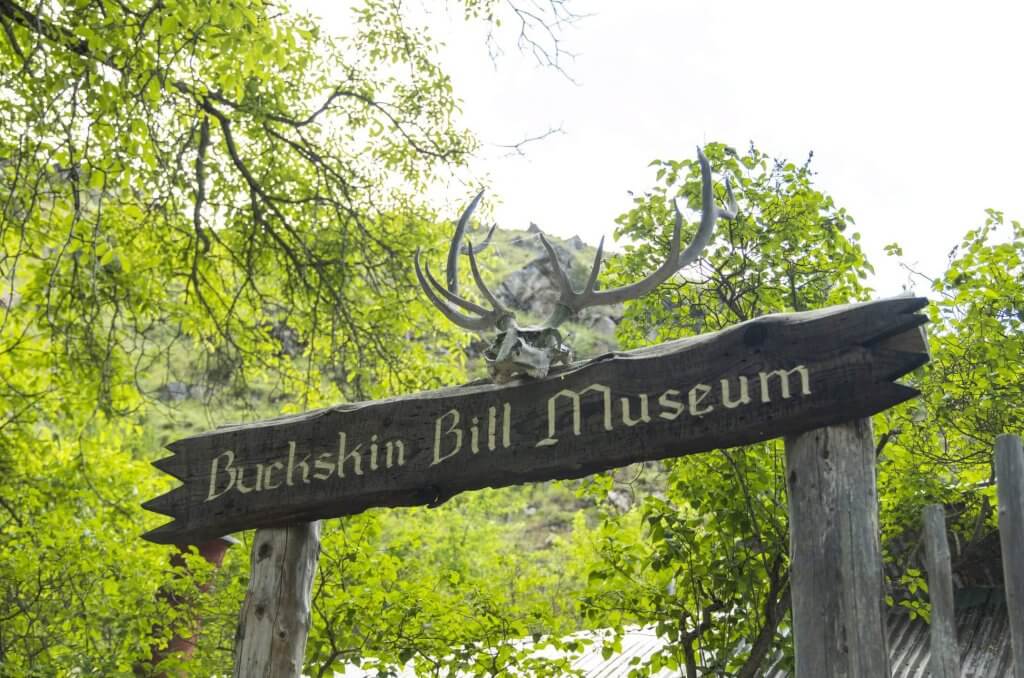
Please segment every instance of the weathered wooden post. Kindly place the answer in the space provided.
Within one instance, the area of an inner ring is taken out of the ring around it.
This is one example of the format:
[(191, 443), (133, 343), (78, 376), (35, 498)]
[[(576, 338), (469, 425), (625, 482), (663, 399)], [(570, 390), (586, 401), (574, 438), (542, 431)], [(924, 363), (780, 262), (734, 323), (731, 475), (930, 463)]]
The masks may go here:
[(796, 673), (799, 678), (881, 677), (890, 675), (885, 626), (882, 567), (875, 474), (875, 447), (870, 419), (864, 418), (795, 435), (785, 438), (791, 541), (791, 591)]
[(928, 579), (928, 590), (931, 606), (930, 631), (930, 668), (932, 678), (960, 678), (960, 659), (957, 638), (950, 555), (945, 520), (945, 508), (939, 504), (930, 504), (923, 509), (924, 541)]
[(283, 527), (262, 528), (256, 531), (253, 543), (250, 581), (240, 616), (235, 642), (234, 678), (278, 678), (300, 676), (311, 618), (311, 592), (319, 556), (320, 521), (315, 521)]
[(1001, 435), (996, 440), (995, 462), (998, 502), (998, 519), (1007, 607), (1010, 624), (1014, 669), (1013, 678), (1024, 678), (1024, 452), (1020, 438), (1015, 435)]

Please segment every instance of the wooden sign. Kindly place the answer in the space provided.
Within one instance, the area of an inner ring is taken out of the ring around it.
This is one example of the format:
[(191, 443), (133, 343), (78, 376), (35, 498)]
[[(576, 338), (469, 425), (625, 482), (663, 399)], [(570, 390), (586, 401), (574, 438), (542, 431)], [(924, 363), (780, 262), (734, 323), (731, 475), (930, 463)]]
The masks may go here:
[(146, 509), (171, 516), (175, 520), (144, 535), (157, 543), (196, 543), (235, 531), (358, 513), (371, 507), (424, 505), (435, 506), (461, 491), (554, 479), (573, 478), (632, 463), (748, 444), (871, 415), (917, 395), (917, 391), (894, 381), (929, 360), (923, 331), (925, 299), (905, 297), (808, 312), (765, 316), (713, 333), (577, 363), (542, 379), (501, 385), (479, 383), (370, 402), (353, 403), (259, 423), (226, 427), (169, 444), (173, 455), (154, 463), (184, 484), (144, 505)]

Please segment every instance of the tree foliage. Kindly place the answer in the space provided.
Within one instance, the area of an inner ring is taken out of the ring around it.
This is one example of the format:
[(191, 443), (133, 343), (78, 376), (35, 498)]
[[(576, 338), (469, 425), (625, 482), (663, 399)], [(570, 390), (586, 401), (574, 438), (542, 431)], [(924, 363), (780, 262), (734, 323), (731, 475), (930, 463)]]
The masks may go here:
[[(695, 675), (698, 670), (725, 675), (753, 675), (772, 651), (788, 643), (779, 628), (788, 609), (788, 537), (783, 452), (780, 440), (735, 450), (724, 450), (662, 463), (663, 492), (644, 497), (637, 507), (644, 538), (631, 537), (627, 548), (619, 533), (637, 530), (633, 517), (612, 512), (605, 516), (599, 558), (590, 575), (592, 586), (583, 607), (597, 624), (652, 623), (669, 644), (632, 672), (643, 676), (667, 666)], [(721, 144), (711, 144), (705, 149), (717, 176), (731, 178), (739, 208), (737, 219), (721, 223), (703, 258), (690, 270), (628, 307), (620, 337), (627, 347), (659, 342), (719, 329), (765, 313), (802, 310), (867, 298), (863, 280), (871, 270), (854, 233), (846, 233), (853, 219), (815, 186), (809, 160), (802, 165), (772, 159), (753, 146), (742, 156)], [(619, 218), (619, 233), (637, 241), (618, 262), (617, 274), (631, 277), (666, 255), (673, 198), (699, 210), (701, 182), (696, 160), (655, 161), (657, 185), (635, 199), (634, 209)]]
[[(137, 535), (160, 520), (140, 510), (139, 502), (169, 488), (145, 463), (153, 454), (154, 396), (168, 377), (200, 381), (210, 402), (233, 402), (235, 416), (270, 407), (277, 411), (413, 389), (453, 378), (453, 361), (433, 359), (447, 344), (406, 341), (428, 333), (407, 264), (415, 247), (434, 233), (429, 212), (408, 196), (465, 159), (475, 141), (453, 123), (456, 101), (428, 36), (408, 24), (399, 4), (369, 0), (353, 9), (345, 37), (333, 38), (283, 4), (243, 0), (208, 3), (101, 0), (31, 4), (5, 0), (0, 3), (0, 224), (3, 307), (0, 311), (0, 433), (4, 473), (0, 485), (0, 550), (13, 556), (0, 563), (0, 666), (6, 675), (55, 675), (73, 669), (114, 676), (149, 658), (149, 644), (189, 625), (184, 608), (169, 609), (167, 590), (182, 593), (209, 574), (197, 565), (184, 580), (171, 571), (166, 550), (143, 545)], [(220, 586), (225, 605), (237, 588), (229, 579)], [(230, 634), (213, 640), (214, 649), (229, 644)]]
[[(621, 628), (627, 623), (652, 623), (668, 644), (632, 672), (643, 676), (669, 665), (696, 676), (698, 672), (748, 677), (772, 664), (791, 667), (792, 638), (788, 635), (788, 536), (782, 441), (774, 441), (737, 450), (723, 450), (655, 465), (663, 491), (648, 494), (627, 514), (608, 509), (596, 538), (596, 558), (582, 606), (591, 624)], [(1001, 213), (989, 209), (985, 226), (971, 231), (951, 254), (947, 272), (933, 281), (917, 275), (939, 299), (931, 306), (930, 364), (907, 379), (924, 395), (877, 417), (880, 501), (889, 603), (911, 615), (927, 617), (929, 608), (920, 547), (921, 509), (930, 502), (945, 503), (955, 538), (954, 569), (963, 584), (980, 583), (975, 562), (987, 562), (995, 523), (991, 457), (995, 435), (1014, 430), (1024, 383), (1021, 319), (1024, 232), (1016, 221), (1007, 226)], [(863, 281), (872, 270), (859, 246), (850, 215), (813, 186), (810, 166), (772, 160), (753, 147), (743, 156), (714, 143), (707, 149), (717, 173), (731, 178), (741, 208), (737, 220), (721, 225), (703, 260), (658, 295), (632, 303), (619, 337), (634, 346), (713, 330), (768, 312), (805, 310), (869, 297)], [(635, 200), (635, 208), (620, 218), (620, 232), (638, 241), (617, 264), (620, 276), (635, 276), (666, 252), (671, 198), (699, 207), (699, 174), (694, 161), (656, 161), (658, 185)], [(614, 486), (609, 482), (593, 482), (590, 493), (601, 498)]]
[[(141, 510), (139, 503), (170, 488), (147, 464), (190, 417), (226, 421), (455, 383), (463, 377), (459, 340), (439, 332), (409, 273), (415, 247), (445, 238), (431, 211), (413, 196), (468, 159), (476, 141), (455, 123), (458, 103), (428, 34), (412, 24), (397, 1), (362, 0), (339, 38), (282, 4), (257, 0), (86, 0), (32, 3), (0, 1), (0, 550), (0, 673), (7, 675), (124, 675), (149, 671), (152, 651), (203, 626), (195, 657), (168, 656), (160, 667), (211, 675), (225, 672), (246, 580), (248, 535), (216, 571), (194, 553), (172, 567), (167, 549), (145, 544), (138, 535), (162, 520)], [(665, 666), (746, 677), (787, 651), (788, 564), (782, 448), (774, 442), (653, 465), (632, 482), (636, 503), (626, 510), (607, 499), (624, 484), (621, 473), (554, 489), (488, 491), (457, 498), (441, 508), (376, 511), (326, 524), (305, 672), (325, 676), (351, 661), (384, 673), (406, 663), (423, 675), (524, 673), (568, 675), (567, 659), (539, 657), (524, 639), (571, 653), (586, 642), (568, 634), (582, 628), (612, 628), (604, 650), (613, 653), (627, 624), (653, 625), (670, 644), (631, 670), (642, 676)], [(926, 615), (912, 545), (921, 505), (945, 501), (969, 549), (993, 527), (990, 441), (1019, 420), (1024, 353), (1020, 338), (1024, 230), (992, 210), (985, 225), (968, 233), (943, 276), (927, 283), (934, 294), (931, 365), (913, 378), (925, 397), (878, 417), (881, 503), (894, 603)], [(867, 298), (869, 266), (847, 212), (814, 185), (812, 168), (712, 143), (706, 150), (718, 175), (732, 178), (741, 207), (737, 220), (723, 223), (700, 263), (628, 308), (619, 338), (627, 348), (710, 331), (769, 312), (802, 310)], [(673, 198), (699, 208), (700, 176), (694, 160), (655, 161), (656, 183), (619, 221), (619, 233), (634, 243), (611, 263), (609, 286), (638, 279), (667, 252)], [(512, 23), (542, 61), (559, 68), (565, 55), (551, 27), (574, 18), (562, 0), (542, 4), (551, 20), (510, 2), (465, 0), (467, 17)], [(157, 401), (171, 380), (185, 382), (207, 410)], [(524, 518), (554, 496), (562, 517), (535, 525)]]
[[(26, 297), (43, 296), (44, 329), (60, 338), (61, 360), (99, 371), (139, 343), (139, 370), (149, 369), (169, 342), (149, 339), (155, 325), (171, 326), (240, 362), (264, 362), (277, 352), (270, 329), (287, 322), (322, 364), (331, 363), (348, 394), (369, 394), (368, 374), (401, 374), (394, 342), (402, 335), (390, 311), (414, 303), (405, 263), (413, 245), (425, 236), (407, 191), (422, 189), (435, 171), (461, 161), (474, 142), (452, 122), (455, 103), (448, 80), (435, 63), (431, 41), (406, 25), (396, 4), (371, 1), (353, 11), (349, 35), (340, 39), (324, 36), (312, 21), (269, 2), (212, 3), (82, 2), (28, 9), (9, 1), (0, 6), (7, 38), (2, 55), (6, 133), (3, 143), (8, 286)], [(319, 388), (318, 375), (301, 375), (300, 383)]]
[[(982, 225), (966, 232), (962, 242), (952, 248), (946, 270), (933, 280), (911, 269), (913, 280), (933, 295), (929, 333), (931, 361), (915, 379), (923, 396), (878, 418), (880, 473), (879, 479), (883, 540), (887, 550), (890, 578), (896, 581), (891, 600), (919, 615), (928, 615), (927, 594), (922, 589), (921, 559), (917, 543), (922, 507), (933, 502), (947, 506), (947, 522), (953, 534), (953, 569), (963, 586), (1000, 584), (999, 568), (989, 566), (999, 548), (993, 537), (997, 527), (993, 456), (995, 438), (1002, 433), (1019, 433), (1024, 393), (1024, 344), (1020, 314), (1024, 298), (1024, 231), (1018, 221), (1007, 222), (1002, 212), (989, 209)], [(903, 255), (898, 244), (888, 246), (891, 256)]]

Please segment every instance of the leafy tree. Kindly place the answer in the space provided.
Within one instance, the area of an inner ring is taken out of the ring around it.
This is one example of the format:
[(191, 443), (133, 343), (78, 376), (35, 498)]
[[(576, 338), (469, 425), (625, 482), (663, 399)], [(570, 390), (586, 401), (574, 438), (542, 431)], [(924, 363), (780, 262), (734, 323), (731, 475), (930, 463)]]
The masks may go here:
[[(246, 580), (246, 545), (233, 550), (218, 573), (191, 554), (184, 569), (170, 567), (167, 550), (143, 544), (138, 535), (161, 521), (138, 507), (170, 484), (146, 465), (163, 438), (196, 411), (163, 406), (152, 399), (170, 379), (204, 386), (213, 422), (414, 390), (460, 379), (458, 343), (436, 330), (408, 272), (411, 253), (419, 243), (444, 239), (428, 209), (409, 197), (467, 159), (476, 141), (452, 121), (458, 105), (428, 35), (409, 23), (399, 2), (365, 0), (353, 9), (344, 38), (326, 37), (312, 20), (272, 1), (88, 0), (32, 4), (0, 0), (0, 550), (0, 672), (5, 675), (124, 674), (148, 671), (152, 645), (204, 628), (190, 673), (223, 673)], [(410, 661), (421, 673), (568, 672), (566, 661), (537, 659), (519, 640), (529, 636), (570, 651), (578, 641), (557, 639), (578, 627), (652, 623), (673, 643), (635, 671), (641, 675), (665, 666), (751, 676), (775, 647), (786, 650), (787, 566), (781, 448), (777, 442), (665, 463), (637, 509), (621, 513), (604, 503), (597, 526), (578, 513), (572, 537), (529, 550), (516, 520), (523, 496), (512, 489), (457, 498), (441, 509), (375, 512), (327, 524), (306, 672), (326, 676), (344, 661), (362, 661), (382, 671)], [(932, 367), (917, 376), (926, 398), (879, 418), (883, 524), (889, 543), (913, 528), (920, 502), (938, 499), (962, 508), (955, 527), (972, 536), (992, 523), (989, 439), (1016, 420), (1020, 397), (1021, 227), (1013, 222), (1010, 243), (992, 241), (1004, 218), (993, 211), (986, 226), (970, 233), (935, 288)], [(847, 213), (814, 187), (811, 168), (713, 144), (707, 149), (718, 174), (732, 176), (741, 204), (740, 218), (723, 226), (698, 268), (630, 306), (620, 337), (629, 346), (686, 336), (773, 311), (806, 309), (866, 297), (862, 281), (869, 271)], [(698, 170), (692, 161), (658, 161), (658, 184), (620, 220), (620, 233), (638, 243), (613, 265), (612, 278), (636, 279), (667, 251), (670, 197), (699, 200)], [(466, 16), (497, 22), (505, 10), (528, 44), (546, 26), (512, 4), (465, 0)], [(613, 480), (605, 475), (583, 485), (584, 499), (606, 497)], [(556, 40), (535, 53), (557, 68), (564, 54)], [(909, 555), (890, 549), (900, 577), (911, 571)], [(565, 2), (551, 0), (549, 14), (564, 21)], [(908, 590), (906, 606), (925, 611)]]
[(950, 466), (950, 471), (989, 468), (995, 439), (999, 434), (1013, 430), (1021, 419), (1021, 371), (1024, 360), (1024, 338), (1021, 333), (1024, 314), (1024, 230), (1017, 220), (1007, 224), (1002, 213), (988, 209), (985, 224), (966, 233), (961, 244), (952, 250), (948, 267), (940, 277), (930, 280), (918, 274), (915, 279), (926, 284), (938, 298), (932, 308), (932, 323), (929, 328), (934, 355), (922, 383), (926, 398), (919, 411), (927, 410), (928, 417), (942, 437), (941, 444), (933, 446), (922, 441), (915, 443), (921, 456)]
[[(353, 7), (344, 37), (332, 37), (284, 4), (259, 0), (85, 0), (45, 3), (0, 0), (0, 272), (3, 281), (0, 350), (0, 550), (9, 555), (0, 564), (0, 671), (6, 675), (56, 675), (74, 671), (113, 676), (143, 669), (153, 641), (195, 629), (187, 604), (174, 608), (169, 601), (196, 598), (196, 586), (213, 576), (193, 557), (186, 577), (170, 568), (167, 550), (143, 544), (138, 534), (163, 521), (140, 510), (140, 502), (170, 488), (145, 462), (156, 452), (154, 427), (169, 416), (153, 398), (167, 381), (178, 378), (203, 387), (217, 419), (307, 408), (348, 399), (392, 394), (456, 380), (458, 361), (454, 343), (433, 330), (408, 269), (413, 250), (436, 234), (431, 212), (410, 197), (467, 159), (476, 141), (453, 121), (458, 104), (429, 35), (410, 23), (398, 2), (366, 0)], [(244, 554), (227, 562), (210, 595), (195, 600), (208, 624), (190, 672), (222, 672), (243, 583)], [(468, 14), (501, 16), (495, 1), (464, 4)]]
[[(948, 528), (957, 534), (952, 564), (960, 582), (985, 584), (972, 564), (989, 560), (996, 523), (993, 452), (996, 435), (1019, 432), (1024, 384), (1024, 341), (1021, 312), (1024, 301), (1024, 232), (1019, 221), (1007, 222), (1003, 213), (990, 209), (982, 226), (968, 231), (960, 244), (952, 249), (946, 270), (934, 280), (912, 270), (912, 281), (927, 288), (935, 300), (930, 309), (931, 322), (928, 327), (931, 361), (915, 379), (923, 397), (880, 417), (880, 494), (883, 535), (893, 586), (892, 600), (919, 615), (928, 615), (927, 595), (921, 589), (921, 558), (917, 545), (922, 507), (932, 502), (946, 504)], [(896, 243), (888, 247), (891, 256), (902, 256), (902, 249)]]
[[(666, 666), (721, 675), (751, 676), (780, 654), (783, 667), (791, 660), (791, 638), (784, 632), (789, 604), (784, 456), (780, 440), (676, 460), (655, 467), (663, 475), (664, 491), (645, 495), (634, 510), (621, 514), (608, 506), (599, 530), (590, 537), (598, 563), (592, 566), (583, 610), (592, 625), (652, 624), (670, 644), (632, 672), (642, 676)], [(986, 557), (995, 525), (991, 457), (995, 435), (1016, 428), (1024, 382), (1020, 308), (1024, 298), (1024, 229), (990, 209), (984, 226), (970, 231), (952, 253), (947, 271), (933, 281), (916, 274), (940, 298), (930, 307), (930, 364), (907, 380), (922, 391), (922, 397), (874, 417), (878, 438), (880, 511), (889, 603), (926, 618), (929, 612), (919, 544), (921, 508), (929, 502), (945, 503), (952, 530), (960, 535), (953, 563), (964, 581), (972, 581), (971, 562)], [(858, 245), (849, 215), (813, 187), (810, 166), (770, 160), (753, 146), (744, 157), (713, 143), (707, 151), (717, 172), (731, 177), (741, 206), (738, 220), (722, 224), (703, 261), (655, 296), (631, 304), (619, 336), (629, 345), (660, 341), (712, 330), (768, 312), (802, 310), (867, 298), (863, 280), (871, 269)], [(651, 266), (667, 249), (669, 213), (672, 196), (699, 207), (699, 180), (695, 161), (657, 161), (658, 186), (636, 200), (636, 207), (620, 219), (620, 233), (638, 241), (617, 264), (620, 275), (630, 277)], [(610, 478), (590, 484), (589, 494), (601, 498), (612, 487)]]
[[(663, 473), (664, 491), (645, 496), (632, 512), (607, 512), (600, 532), (599, 559), (590, 574), (590, 590), (583, 603), (591, 624), (653, 623), (670, 644), (632, 672), (643, 676), (669, 666), (695, 677), (697, 672), (749, 676), (762, 667), (770, 652), (789, 642), (778, 632), (788, 609), (788, 541), (783, 452), (780, 440), (740, 449), (697, 455), (656, 465)], [(718, 329), (765, 313), (802, 310), (867, 298), (863, 280), (871, 270), (859, 246), (857, 233), (846, 233), (853, 219), (815, 186), (809, 160), (802, 165), (771, 159), (753, 146), (743, 156), (720, 144), (710, 144), (706, 150), (716, 175), (731, 178), (740, 210), (733, 222), (721, 222), (700, 264), (628, 307), (619, 338), (628, 346), (659, 342)], [(619, 275), (633, 277), (666, 255), (673, 197), (699, 210), (701, 184), (697, 161), (656, 161), (658, 185), (635, 199), (635, 208), (620, 218), (618, 234), (636, 240), (616, 266)], [(592, 490), (598, 497), (611, 486), (595, 482)]]
[(442, 508), (371, 512), (345, 520), (323, 541), (322, 560), (325, 567), (317, 581), (313, 625), (307, 653), (308, 669), (313, 675), (330, 675), (348, 662), (361, 663), (365, 669), (412, 665), (418, 675), (443, 676), (459, 674), (488, 676), (523, 670), (526, 675), (572, 675), (567, 657), (538, 658), (523, 639), (533, 637), (564, 650), (572, 642), (559, 639), (577, 629), (573, 608), (579, 586), (561, 567), (565, 554), (562, 549), (524, 550), (516, 519), (523, 514), (523, 493), (514, 491), (483, 491), (457, 497)]
[[(286, 322), (314, 354), (333, 365), (345, 392), (364, 396), (377, 365), (397, 380), (396, 345), (404, 329), (389, 311), (414, 302), (406, 264), (412, 246), (423, 237), (411, 202), (388, 185), (422, 189), (437, 170), (464, 160), (474, 141), (451, 122), (455, 104), (448, 79), (434, 62), (430, 39), (407, 27), (397, 5), (371, 1), (353, 11), (350, 35), (337, 39), (322, 35), (310, 18), (291, 14), (273, 3), (228, 1), (220, 3), (81, 2), (30, 9), (9, 1), (0, 6), (6, 38), (2, 51), (5, 124), (5, 230), (10, 254), (4, 272), (10, 288), (28, 299), (41, 294), (43, 327), (59, 337), (60, 360), (85, 370), (106, 370), (126, 343), (142, 342), (141, 370), (149, 369), (170, 342), (150, 338), (156, 321), (232, 356), (235, 362), (265, 363), (279, 351), (270, 330)], [(384, 306), (351, 302), (392, 296)], [(301, 382), (320, 388), (316, 375), (303, 375)]]

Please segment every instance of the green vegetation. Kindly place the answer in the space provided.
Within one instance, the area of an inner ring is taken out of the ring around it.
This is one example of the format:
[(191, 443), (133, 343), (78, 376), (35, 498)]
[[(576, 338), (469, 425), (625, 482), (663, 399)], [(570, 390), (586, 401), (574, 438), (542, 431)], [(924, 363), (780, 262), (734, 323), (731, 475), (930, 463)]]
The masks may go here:
[[(193, 553), (184, 568), (171, 566), (169, 551), (138, 537), (164, 520), (139, 506), (173, 484), (149, 465), (165, 441), (224, 423), (459, 383), (475, 365), (470, 339), (442, 323), (417, 289), (410, 265), (417, 246), (445, 249), (451, 225), (408, 197), (468, 160), (476, 141), (453, 121), (458, 102), (427, 35), (409, 22), (398, 3), (365, 0), (354, 10), (347, 37), (333, 40), (285, 6), (257, 1), (105, 0), (34, 4), (0, 0), (0, 566), (0, 674), (14, 676), (129, 675), (184, 665), (192, 675), (222, 675), (230, 664), (234, 626), (247, 581), (249, 534), (216, 572)], [(571, 650), (574, 630), (652, 623), (673, 642), (634, 674), (687, 665), (747, 677), (773, 652), (787, 653), (787, 532), (781, 446), (774, 442), (558, 483), (473, 493), (434, 509), (379, 510), (326, 522), (305, 673), (325, 676), (349, 661), (380, 669), (412, 661), (420, 674), (566, 674), (565, 660), (537, 660), (520, 641), (534, 638)], [(957, 509), (955, 526), (968, 550), (990, 534), (995, 520), (989, 453), (993, 436), (1019, 422), (1024, 371), (1024, 229), (991, 210), (983, 227), (969, 232), (940, 279), (924, 282), (933, 293), (932, 364), (913, 377), (925, 397), (877, 417), (883, 526), (894, 604), (927, 615), (916, 581), (914, 540), (922, 504), (940, 500)], [(625, 309), (616, 340), (626, 348), (696, 334), (769, 312), (807, 309), (869, 297), (863, 282), (870, 270), (847, 213), (814, 185), (811, 168), (711, 143), (706, 150), (718, 177), (732, 177), (741, 212), (735, 223), (723, 224), (699, 266)], [(609, 262), (606, 286), (640, 278), (668, 249), (670, 198), (699, 201), (699, 173), (693, 160), (656, 161), (657, 182), (618, 223), (633, 245)], [(484, 259), (490, 281), (506, 278), (534, 256), (505, 232)], [(190, 636), (201, 619), (203, 631), (194, 657), (167, 656), (157, 668), (149, 660), (175, 634)], [(575, 326), (577, 349), (592, 356), (613, 344), (585, 322)], [(470, 18), (501, 19), (498, 2), (463, 2)], [(579, 262), (573, 275), (583, 275), (593, 251), (560, 243)]]

